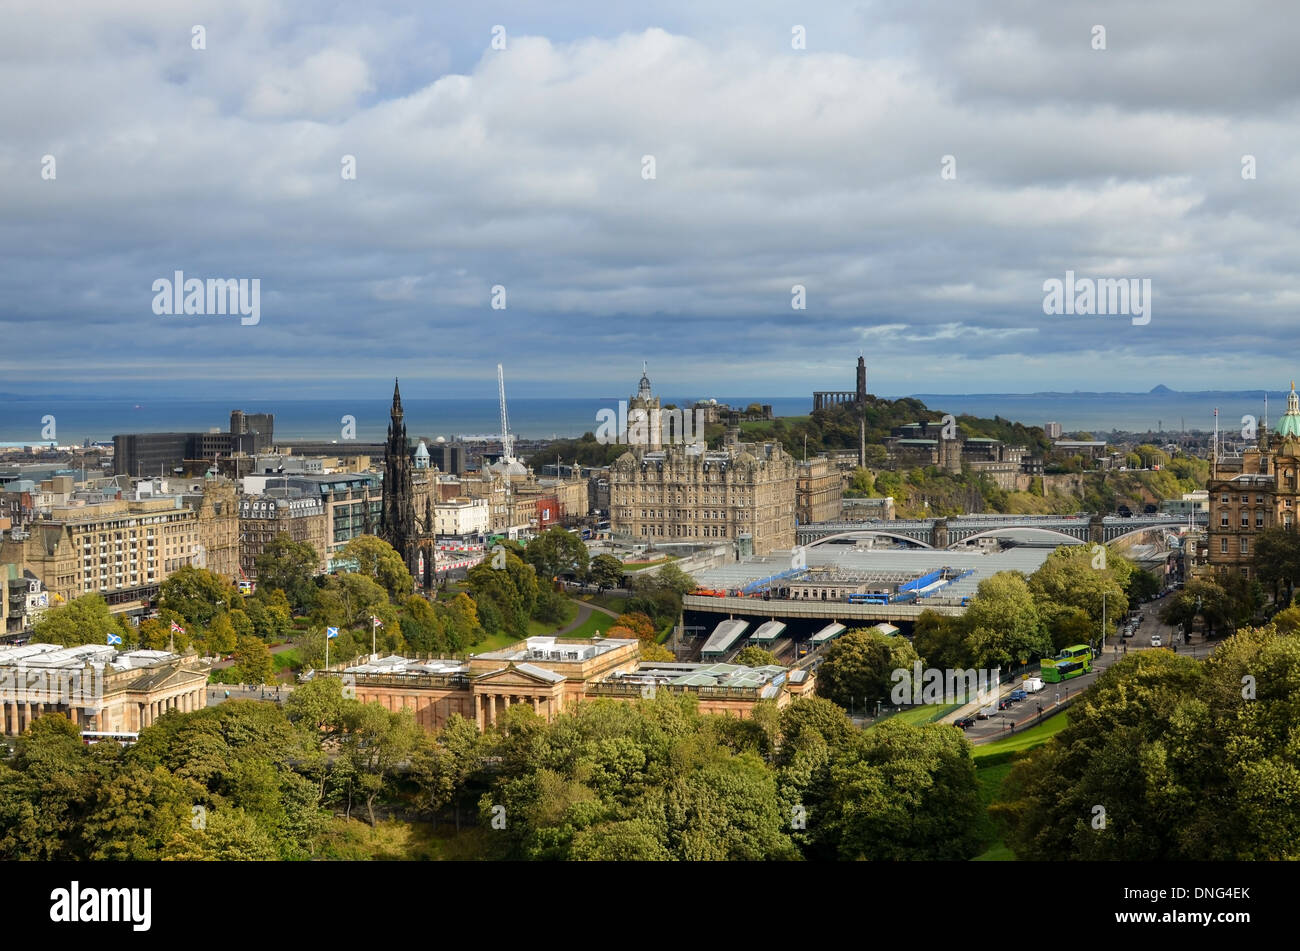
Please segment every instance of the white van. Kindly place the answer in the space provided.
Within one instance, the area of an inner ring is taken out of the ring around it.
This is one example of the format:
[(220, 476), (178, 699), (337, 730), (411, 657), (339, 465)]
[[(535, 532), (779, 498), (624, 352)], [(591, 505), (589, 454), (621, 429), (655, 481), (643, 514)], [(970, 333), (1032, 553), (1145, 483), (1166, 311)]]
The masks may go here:
[(1025, 680), (1020, 684), (1020, 688), (1024, 690), (1028, 693), (1035, 693), (1044, 689), (1044, 685), (1042, 680), (1038, 678), (1030, 678)]

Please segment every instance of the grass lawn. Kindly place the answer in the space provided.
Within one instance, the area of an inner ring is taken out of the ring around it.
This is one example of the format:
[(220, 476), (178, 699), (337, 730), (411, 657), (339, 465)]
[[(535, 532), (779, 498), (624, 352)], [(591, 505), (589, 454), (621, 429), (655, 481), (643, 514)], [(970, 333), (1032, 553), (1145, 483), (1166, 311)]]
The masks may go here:
[(628, 598), (624, 596), (617, 596), (606, 594), (597, 594), (593, 595), (581, 595), (578, 599), (613, 611), (617, 614), (625, 613)]
[(1029, 729), (1002, 740), (973, 747), (973, 755), (976, 761), (1000, 754), (1021, 751), (1038, 745), (1068, 726), (1068, 710), (1056, 715)]
[(511, 633), (502, 632), (491, 635), (472, 645), (468, 649), (470, 653), (479, 654), (504, 648), (519, 641), (519, 637)]
[(273, 670), (277, 674), (285, 670), (297, 668), (301, 666), (301, 655), (298, 648), (293, 648), (288, 650), (278, 653), (272, 655), (273, 665)]
[(529, 636), (535, 636), (551, 634), (573, 622), (577, 615), (578, 609), (576, 604), (566, 603), (564, 607), (563, 616), (559, 622), (546, 622), (530, 619), (528, 623), (528, 630)]
[[(1003, 783), (1011, 771), (1015, 755), (1045, 742), (1068, 725), (1068, 711), (1063, 711), (1030, 729), (1009, 738), (973, 748), (980, 801), (986, 809), (999, 799)], [(981, 834), (987, 847), (984, 852), (975, 857), (972, 861), (1015, 861), (1015, 854), (1005, 845), (1001, 828), (986, 814)]]
[(585, 622), (572, 631), (562, 636), (566, 638), (591, 638), (595, 636), (598, 630), (603, 635), (614, 623), (614, 619), (599, 612), (593, 611)]
[(927, 723), (940, 718), (959, 708), (961, 704), (954, 703), (946, 705), (938, 704), (925, 704), (912, 707), (903, 711), (888, 719), (916, 725)]

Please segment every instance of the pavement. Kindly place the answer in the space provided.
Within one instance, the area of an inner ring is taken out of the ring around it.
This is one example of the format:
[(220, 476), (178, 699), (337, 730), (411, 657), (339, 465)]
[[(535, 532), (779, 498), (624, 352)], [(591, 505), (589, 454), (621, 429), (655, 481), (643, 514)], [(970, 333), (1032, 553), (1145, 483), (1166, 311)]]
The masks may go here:
[(246, 699), (282, 702), (291, 694), (294, 686), (285, 684), (260, 686), (236, 685), (218, 685), (207, 685), (207, 706), (214, 706), (227, 700)]

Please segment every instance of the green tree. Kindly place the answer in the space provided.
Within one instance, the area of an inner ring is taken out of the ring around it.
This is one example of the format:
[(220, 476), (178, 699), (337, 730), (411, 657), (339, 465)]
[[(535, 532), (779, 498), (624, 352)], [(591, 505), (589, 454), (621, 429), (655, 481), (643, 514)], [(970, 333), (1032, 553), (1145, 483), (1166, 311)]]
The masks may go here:
[[(1274, 527), (1260, 532), (1255, 539), (1251, 563), (1252, 569), (1251, 574), (1271, 589), (1273, 601), (1290, 605), (1297, 582), (1300, 578), (1300, 532), (1294, 527)], [(1285, 599), (1281, 595), (1281, 588), (1285, 588)]]
[(619, 559), (611, 555), (601, 554), (591, 560), (589, 571), (592, 582), (601, 590), (620, 586), (625, 572), (625, 568)]
[(110, 636), (122, 636), (125, 645), (127, 632), (117, 617), (111, 614), (103, 597), (92, 593), (74, 599), (66, 604), (48, 609), (34, 627), (34, 634), (39, 641), (67, 646), (77, 646), (85, 644), (107, 644)]
[(559, 526), (553, 526), (529, 542), (524, 552), (524, 560), (533, 566), (538, 578), (547, 582), (559, 576), (585, 577), (588, 567), (588, 549), (578, 536)]
[(206, 569), (185, 565), (170, 574), (160, 585), (158, 605), (160, 609), (173, 611), (187, 622), (207, 626), (219, 614), (243, 605), (243, 598), (229, 580)]
[(868, 629), (851, 629), (833, 642), (818, 671), (816, 686), (817, 694), (834, 702), (845, 709), (863, 709), (867, 704), (888, 699), (895, 681), (893, 672), (900, 669), (912, 672), (914, 664), (919, 658), (911, 643), (901, 636), (892, 636)]
[(979, 826), (983, 814), (971, 751), (962, 734), (946, 724), (911, 725), (888, 720), (872, 729), (856, 735), (830, 763), (828, 807), (810, 819), (824, 829), (821, 838), (836, 843), (840, 859), (899, 860), (967, 860), (980, 849)]
[(1022, 661), (1051, 654), (1051, 642), (1045, 630), (1028, 584), (1021, 573), (1003, 570), (981, 581), (963, 619), (970, 629), (968, 641), (971, 656), (976, 666), (981, 668), (1010, 667)]
[(357, 791), (364, 799), (370, 825), (375, 826), (378, 820), (375, 808), (381, 797), (392, 791), (390, 782), (393, 771), (410, 756), (423, 735), (410, 710), (388, 711), (376, 703), (351, 705), (345, 712), (345, 731), (343, 741), (343, 752), (357, 778)]
[(356, 560), (360, 574), (370, 579), (386, 590), (391, 600), (400, 601), (412, 594), (414, 581), (401, 555), (387, 541), (372, 535), (361, 535), (351, 540), (343, 549), (340, 557)]
[(914, 624), (913, 647), (928, 666), (945, 669), (965, 669), (971, 664), (968, 652), (966, 626), (961, 618), (942, 615), (932, 610), (923, 610)]
[(255, 561), (259, 595), (265, 590), (280, 590), (284, 592), (293, 611), (299, 614), (308, 614), (313, 607), (317, 590), (314, 578), (320, 570), (320, 554), (309, 542), (295, 542), (289, 534), (281, 533), (266, 545)]
[(265, 642), (255, 638), (243, 638), (238, 641), (235, 650), (235, 668), (242, 683), (255, 684), (273, 683), (274, 662), (269, 649)]
[(777, 657), (771, 652), (755, 645), (751, 645), (741, 649), (734, 659), (734, 663), (748, 667), (757, 667), (777, 664)]
[(222, 613), (214, 618), (205, 633), (204, 640), (207, 649), (212, 653), (218, 655), (225, 655), (235, 650), (238, 642), (236, 633), (228, 614)]

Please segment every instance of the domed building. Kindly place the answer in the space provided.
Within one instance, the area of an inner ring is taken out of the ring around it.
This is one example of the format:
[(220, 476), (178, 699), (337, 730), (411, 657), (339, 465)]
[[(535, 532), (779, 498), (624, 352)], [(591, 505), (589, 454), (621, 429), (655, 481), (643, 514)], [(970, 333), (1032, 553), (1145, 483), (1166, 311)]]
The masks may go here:
[(1247, 578), (1252, 577), (1254, 542), (1260, 533), (1272, 527), (1295, 528), (1300, 504), (1300, 493), (1297, 489), (1297, 475), (1300, 471), (1300, 397), (1292, 380), (1287, 410), (1270, 433), (1265, 420), (1255, 444), (1237, 452), (1216, 452), (1211, 464), (1211, 475), (1208, 483), (1209, 513), (1207, 562), (1213, 575), (1239, 574)]

